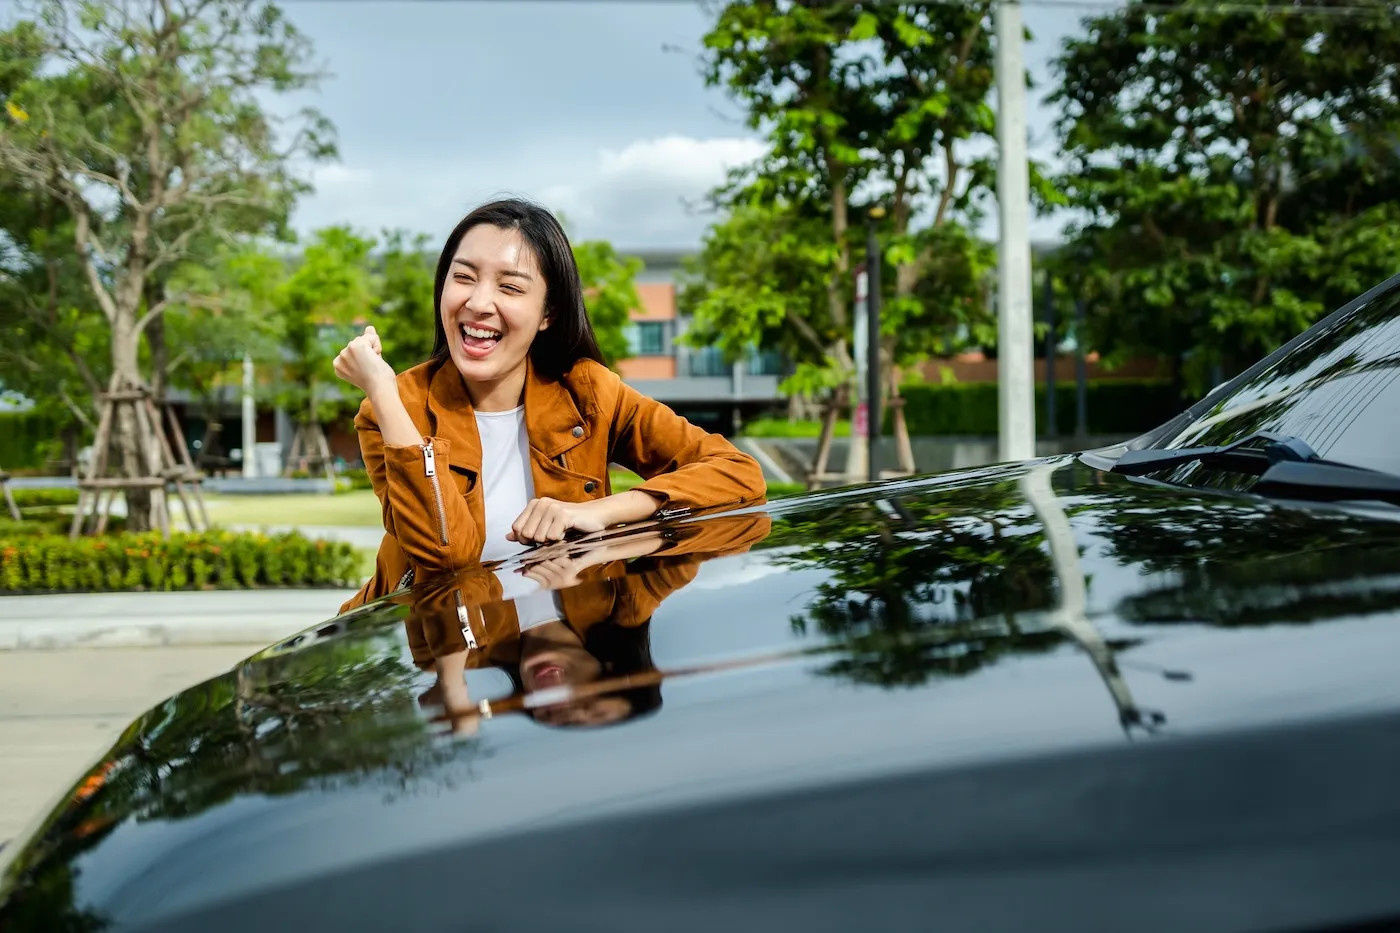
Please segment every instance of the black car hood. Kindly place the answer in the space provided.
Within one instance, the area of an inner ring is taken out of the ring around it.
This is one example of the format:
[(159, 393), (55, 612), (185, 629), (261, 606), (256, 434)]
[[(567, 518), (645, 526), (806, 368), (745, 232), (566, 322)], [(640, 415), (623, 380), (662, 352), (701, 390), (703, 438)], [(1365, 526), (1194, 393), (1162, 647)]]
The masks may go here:
[[(676, 539), (772, 519), (767, 534), (726, 554), (723, 534), (693, 553), (651, 555), (619, 570), (660, 600), (646, 611), (650, 679), (632, 669), (617, 691), (652, 691), (662, 705), (608, 728), (558, 728), (536, 722), (511, 677), (488, 667), (469, 671), (475, 732), (455, 737), (434, 704), (432, 666), (414, 663), (406, 627), (414, 597), (402, 595), (360, 609), (253, 657), (235, 670), (177, 695), (141, 717), (29, 836), (6, 847), (4, 929), (50, 928), (61, 918), (135, 927), (397, 858), (562, 828), (593, 838), (606, 822), (792, 792), (805, 793), (1079, 751), (1103, 752), (1400, 711), (1400, 525), (1393, 513), (1278, 503), (1131, 481), (1067, 457), (804, 496), (741, 512), (668, 523)], [(653, 585), (684, 566), (684, 582), (668, 591)]]

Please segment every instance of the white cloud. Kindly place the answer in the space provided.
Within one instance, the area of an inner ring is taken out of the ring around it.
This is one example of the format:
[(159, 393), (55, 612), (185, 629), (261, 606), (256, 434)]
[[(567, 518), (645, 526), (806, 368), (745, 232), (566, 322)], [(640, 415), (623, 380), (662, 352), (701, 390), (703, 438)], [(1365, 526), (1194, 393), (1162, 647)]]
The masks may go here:
[(341, 164), (335, 163), (317, 166), (311, 173), (311, 180), (318, 192), (356, 188), (361, 189), (368, 187), (373, 181), (374, 173), (367, 169), (355, 168)]
[(447, 158), (428, 164), (401, 164), (390, 167), (349, 164), (318, 167), (313, 176), (317, 192), (298, 209), (297, 226), (304, 230), (335, 223), (347, 223), (365, 231), (397, 226), (441, 235), (474, 205), (495, 196), (514, 194), (533, 198), (563, 215), (575, 239), (609, 239), (622, 249), (696, 246), (709, 219), (686, 208), (724, 180), (728, 170), (761, 156), (765, 145), (757, 139), (738, 137), (695, 138), (671, 135), (633, 140), (621, 146), (595, 148), (590, 158), (570, 158), (565, 145), (543, 155), (536, 152), (472, 153), (462, 160)]
[(707, 219), (687, 207), (723, 181), (729, 170), (761, 156), (765, 145), (756, 139), (737, 137), (699, 139), (673, 135), (634, 141), (620, 148), (602, 148), (594, 164), (567, 183), (553, 185), (541, 191), (540, 199), (565, 214), (578, 237), (609, 239), (623, 248), (697, 245)]
[(760, 140), (749, 138), (726, 138), (694, 139), (682, 136), (666, 136), (658, 138), (636, 141), (619, 150), (603, 149), (599, 159), (599, 175), (605, 179), (652, 178), (708, 189), (722, 181), (728, 170), (752, 161), (762, 155), (766, 147)]

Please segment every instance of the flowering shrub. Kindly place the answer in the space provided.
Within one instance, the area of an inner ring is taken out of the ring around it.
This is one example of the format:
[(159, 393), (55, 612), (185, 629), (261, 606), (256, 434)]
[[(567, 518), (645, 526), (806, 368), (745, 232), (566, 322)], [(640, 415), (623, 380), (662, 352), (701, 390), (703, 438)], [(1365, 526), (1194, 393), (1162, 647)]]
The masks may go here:
[(0, 536), (0, 593), (146, 590), (225, 589), (260, 587), (343, 587), (357, 585), (358, 556), (352, 544), (313, 539), (296, 532), (272, 535), (215, 530), (201, 533), (173, 533), (167, 540), (158, 533), (124, 533), (72, 540), (60, 535)]

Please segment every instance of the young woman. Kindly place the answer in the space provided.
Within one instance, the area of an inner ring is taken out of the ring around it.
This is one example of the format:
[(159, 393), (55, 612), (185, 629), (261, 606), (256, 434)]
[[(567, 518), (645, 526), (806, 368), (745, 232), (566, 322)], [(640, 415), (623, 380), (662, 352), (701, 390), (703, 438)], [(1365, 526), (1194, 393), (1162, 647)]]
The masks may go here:
[[(689, 509), (755, 502), (765, 495), (760, 466), (721, 437), (706, 432), (631, 388), (604, 366), (587, 314), (579, 273), (566, 234), (549, 211), (521, 200), (502, 200), (479, 207), (462, 220), (447, 239), (435, 272), (435, 348), (430, 360), (397, 375), (383, 358), (380, 338), (370, 326), (335, 358), (336, 374), (367, 394), (355, 420), (365, 464), (382, 509), (385, 532), (373, 576), (341, 611), (397, 590), (412, 570), (419, 575), (452, 572), (477, 562), (501, 559), (528, 546)], [(645, 480), (629, 492), (611, 494), (608, 464), (618, 462)], [(550, 615), (558, 603), (543, 589), (527, 612)]]

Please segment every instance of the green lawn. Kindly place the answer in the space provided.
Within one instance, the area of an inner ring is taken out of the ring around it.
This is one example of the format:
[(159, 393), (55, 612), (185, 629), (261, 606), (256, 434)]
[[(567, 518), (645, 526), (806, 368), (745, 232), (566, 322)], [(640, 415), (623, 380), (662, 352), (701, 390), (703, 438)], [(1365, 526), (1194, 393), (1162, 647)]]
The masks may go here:
[[(338, 494), (224, 495), (206, 492), (205, 498), (211, 522), (218, 524), (235, 524), (280, 526), (285, 525), (317, 525), (347, 527), (378, 527), (382, 523), (379, 502), (371, 490), (357, 490)], [(177, 507), (176, 516), (181, 514)]]
[[(212, 523), (221, 524), (241, 524), (258, 526), (313, 525), (344, 527), (379, 527), (381, 522), (380, 505), (371, 490), (358, 490), (339, 494), (225, 495), (204, 493)], [(640, 482), (640, 478), (629, 471), (616, 470), (611, 474), (614, 492), (626, 491)], [(775, 484), (769, 486), (769, 496), (774, 498), (799, 493), (805, 488), (798, 484)], [(176, 515), (182, 514), (177, 506)]]

